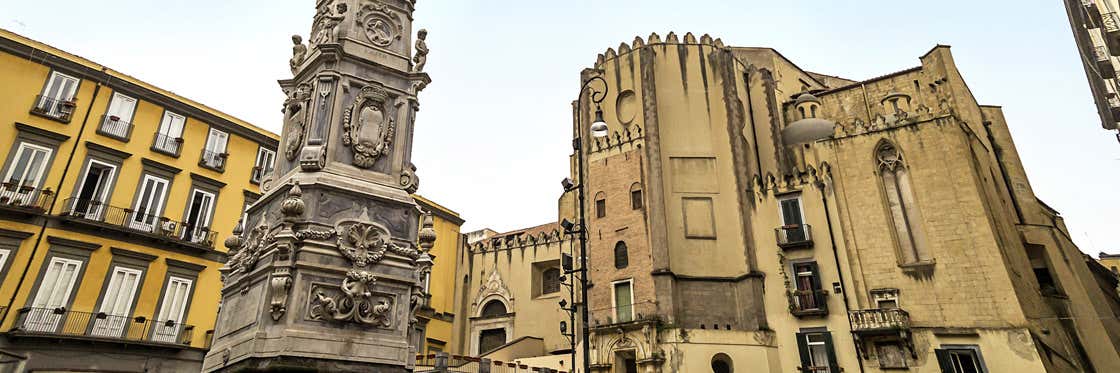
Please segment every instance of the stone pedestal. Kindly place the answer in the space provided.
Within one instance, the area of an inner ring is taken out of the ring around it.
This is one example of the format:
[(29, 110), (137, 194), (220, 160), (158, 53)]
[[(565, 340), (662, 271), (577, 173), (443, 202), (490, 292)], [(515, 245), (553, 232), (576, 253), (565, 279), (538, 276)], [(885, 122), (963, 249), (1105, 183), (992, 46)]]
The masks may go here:
[(418, 105), (416, 96), (430, 81), (427, 75), (416, 70), (410, 57), (413, 0), (320, 0), (307, 46), (296, 37), (291, 64), (295, 78), (279, 81), (288, 97), (284, 104), (285, 121), (275, 170), (262, 183), (265, 195), (249, 209), (249, 216), (226, 242), (232, 253), (223, 273), (222, 304), (211, 349), (204, 362), (204, 372), (261, 371), (410, 372), (416, 352), (410, 342), (422, 330), (413, 315), (424, 300), (422, 284), (432, 262), (427, 253), (435, 239), (430, 216), (423, 215), (410, 195), (419, 185), (411, 159), (412, 130)]

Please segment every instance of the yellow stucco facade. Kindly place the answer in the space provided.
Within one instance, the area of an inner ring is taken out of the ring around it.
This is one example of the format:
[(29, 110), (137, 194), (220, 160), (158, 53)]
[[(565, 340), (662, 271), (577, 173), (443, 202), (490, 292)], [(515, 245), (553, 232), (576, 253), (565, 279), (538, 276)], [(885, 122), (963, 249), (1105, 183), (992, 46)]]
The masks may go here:
[[(0, 151), (4, 158), (0, 196), (0, 253), (3, 257), (0, 288), (3, 339), (0, 349), (23, 356), (20, 363), (29, 369), (66, 369), (98, 366), (106, 369), (135, 370), (138, 366), (167, 371), (196, 370), (210, 338), (219, 305), (220, 269), (227, 256), (219, 240), (232, 232), (245, 208), (259, 195), (258, 185), (269, 171), (278, 139), (277, 135), (109, 68), (7, 31), (0, 30), (0, 92)], [(121, 354), (144, 357), (127, 359), (111, 358)]]
[(431, 354), (450, 351), (453, 341), (453, 324), (455, 315), (456, 283), (456, 272), (460, 257), (460, 250), (464, 240), (459, 230), (464, 221), (456, 212), (418, 195), (412, 195), (423, 210), (431, 212), (433, 217), (433, 226), (437, 235), (437, 239), (430, 252), (434, 262), (428, 281), (427, 292), (429, 296), (427, 306), (418, 312), (420, 318), (426, 320), (422, 343), (417, 350), (419, 354)]

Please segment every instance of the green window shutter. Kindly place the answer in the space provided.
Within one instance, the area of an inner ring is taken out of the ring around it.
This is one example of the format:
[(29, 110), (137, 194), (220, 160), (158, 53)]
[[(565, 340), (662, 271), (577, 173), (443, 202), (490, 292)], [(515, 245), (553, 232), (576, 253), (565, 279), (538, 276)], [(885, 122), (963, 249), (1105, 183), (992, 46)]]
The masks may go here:
[(838, 364), (831, 336), (831, 332), (823, 332), (821, 333), (824, 337), (825, 345), (827, 351), (830, 369), (830, 373), (840, 373), (841, 370)]
[(935, 349), (936, 357), (942, 373), (956, 373), (952, 365), (949, 351), (942, 349)]
[(810, 366), (810, 360), (808, 347), (807, 342), (806, 333), (796, 333), (797, 344), (801, 362), (801, 367), (806, 367)]

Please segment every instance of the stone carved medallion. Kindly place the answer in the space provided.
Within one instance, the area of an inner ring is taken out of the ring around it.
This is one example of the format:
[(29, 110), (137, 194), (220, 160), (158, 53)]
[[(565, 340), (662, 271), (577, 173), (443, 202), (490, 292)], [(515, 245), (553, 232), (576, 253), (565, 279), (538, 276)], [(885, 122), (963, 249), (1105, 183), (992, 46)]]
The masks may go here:
[(364, 5), (360, 8), (356, 16), (356, 21), (358, 25), (364, 32), (368, 40), (375, 45), (383, 47), (389, 46), (401, 38), (403, 31), (403, 23), (399, 15), (384, 4), (375, 1)]
[(373, 293), (372, 289), (377, 280), (371, 272), (351, 270), (347, 275), (338, 291), (330, 288), (320, 287), (313, 288), (313, 299), (311, 300), (310, 315), (312, 319), (352, 322), (362, 325), (371, 326), (392, 327), (392, 314), (394, 299), (389, 295)]
[(344, 221), (337, 226), (337, 243), (339, 251), (357, 267), (365, 267), (381, 260), (392, 244), (390, 234), (387, 229), (378, 224), (353, 221)]
[(310, 101), (312, 94), (310, 85), (305, 83), (300, 85), (290, 93), (284, 104), (285, 122), (285, 139), (284, 152), (285, 156), (289, 161), (293, 161), (297, 157), (302, 146), (303, 140), (306, 130), (307, 115)]
[(354, 156), (353, 163), (356, 167), (365, 168), (372, 167), (378, 158), (389, 153), (395, 126), (394, 121), (387, 113), (386, 101), (388, 97), (388, 93), (382, 85), (376, 83), (362, 88), (352, 104), (347, 109), (344, 116), (342, 136), (342, 144), (351, 148)]

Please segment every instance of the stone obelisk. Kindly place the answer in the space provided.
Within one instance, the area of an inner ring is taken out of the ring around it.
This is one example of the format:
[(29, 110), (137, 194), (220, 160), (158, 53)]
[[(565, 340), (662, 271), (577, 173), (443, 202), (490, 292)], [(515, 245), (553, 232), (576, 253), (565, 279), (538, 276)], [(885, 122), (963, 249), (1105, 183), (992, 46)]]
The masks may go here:
[(422, 69), (427, 57), (424, 31), (415, 42), (416, 54), (413, 58), (412, 23), (415, 0), (317, 0), (312, 29), (305, 46), (301, 37), (293, 37), (292, 79), (279, 81), (285, 93), (283, 131), (274, 172), (262, 182), (263, 196), (253, 205), (236, 233), (225, 241), (231, 257), (223, 271), (222, 305), (209, 354), (202, 369), (208, 372), (309, 370), (339, 372), (411, 372), (415, 353), (410, 344), (422, 331), (413, 314), (424, 300), (422, 284), (432, 264), (428, 251), (435, 239), (430, 216), (424, 216), (411, 196), (419, 184), (411, 158), (413, 126), (418, 108), (417, 94), (431, 81)]

